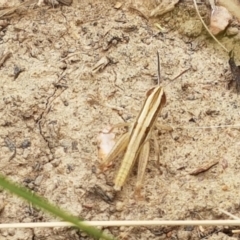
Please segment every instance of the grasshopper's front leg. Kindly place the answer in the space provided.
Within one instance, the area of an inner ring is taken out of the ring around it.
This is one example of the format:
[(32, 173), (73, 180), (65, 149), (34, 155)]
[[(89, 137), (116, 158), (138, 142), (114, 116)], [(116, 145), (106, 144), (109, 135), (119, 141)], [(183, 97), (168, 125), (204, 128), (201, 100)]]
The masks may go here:
[[(154, 134), (153, 133), (154, 147), (155, 153), (157, 156), (157, 165), (161, 173), (162, 173), (160, 169), (160, 162), (159, 158), (160, 150), (159, 145), (157, 140), (157, 136)], [(170, 133), (174, 130), (173, 129), (171, 126), (163, 124), (156, 123), (155, 126), (158, 130), (162, 131), (163, 130), (167, 132), (171, 132)]]

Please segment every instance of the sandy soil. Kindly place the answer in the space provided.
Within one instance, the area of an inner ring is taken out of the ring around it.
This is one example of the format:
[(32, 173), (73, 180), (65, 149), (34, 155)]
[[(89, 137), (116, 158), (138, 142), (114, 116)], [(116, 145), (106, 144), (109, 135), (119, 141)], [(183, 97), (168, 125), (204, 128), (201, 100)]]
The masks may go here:
[[(5, 17), (5, 24), (0, 33), (0, 56), (11, 53), (0, 69), (0, 127), (0, 145), (1, 149), (0, 168), (2, 173), (74, 214), (87, 220), (154, 219), (178, 220), (193, 219), (229, 219), (217, 209), (222, 208), (239, 216), (240, 202), (240, 163), (238, 163), (240, 142), (239, 128), (200, 128), (209, 126), (234, 125), (239, 124), (240, 99), (234, 88), (227, 88), (231, 75), (228, 63), (228, 54), (208, 37), (197, 16), (191, 2), (183, 1), (173, 11), (155, 19), (147, 19), (139, 12), (125, 4), (117, 10), (111, 1), (74, 1), (71, 6), (50, 6), (32, 7)], [(118, 164), (102, 174), (98, 168), (98, 152), (97, 139), (99, 132), (107, 126), (125, 121), (132, 122), (138, 113), (144, 100), (146, 91), (157, 83), (157, 51), (160, 51), (162, 83), (167, 96), (167, 103), (158, 119), (160, 123), (170, 125), (174, 128), (173, 132), (158, 131), (158, 140), (160, 145), (161, 173), (156, 165), (156, 155), (151, 151), (142, 193), (145, 197), (143, 201), (136, 201), (133, 197), (136, 180), (136, 169), (134, 169), (122, 191), (114, 196), (112, 188), (112, 181), (118, 168)], [(238, 239), (238, 235), (232, 235), (229, 227), (189, 227), (137, 227), (106, 228), (105, 231), (123, 239)], [(0, 199), (1, 223), (47, 221), (55, 219), (1, 190)], [(12, 229), (0, 231), (0, 239), (22, 240), (89, 239), (85, 235), (75, 230), (63, 228), (47, 229)], [(229, 50), (235, 46), (236, 62), (240, 62), (240, 32), (232, 38), (225, 34), (219, 39)], [(195, 176), (188, 174), (204, 165), (217, 160), (217, 165), (205, 172)], [(199, 7), (205, 21), (209, 18), (210, 8), (202, 3)], [(108, 62), (107, 66), (98, 64), (101, 59)], [(174, 81), (173, 79), (187, 69), (187, 71)], [(157, 22), (164, 30), (156, 27)]]

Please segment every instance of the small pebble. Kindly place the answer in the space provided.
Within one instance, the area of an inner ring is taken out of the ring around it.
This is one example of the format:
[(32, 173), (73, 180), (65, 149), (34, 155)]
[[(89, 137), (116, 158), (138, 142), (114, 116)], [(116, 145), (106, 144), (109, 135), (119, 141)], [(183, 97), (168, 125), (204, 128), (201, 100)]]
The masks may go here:
[(9, 229), (8, 232), (9, 237), (10, 236), (14, 236), (15, 234), (15, 229)]
[(226, 35), (229, 37), (237, 35), (240, 31), (239, 31), (237, 27), (229, 27), (226, 32)]
[(118, 211), (122, 211), (123, 210), (123, 206), (124, 206), (123, 202), (119, 201), (116, 203), (116, 210)]
[(8, 236), (8, 232), (6, 231), (2, 231), (1, 234), (3, 237), (7, 237)]
[(5, 204), (5, 203), (2, 199), (0, 202), (0, 213), (4, 210)]
[(32, 222), (32, 219), (29, 217), (27, 217), (21, 220), (23, 221), (20, 222), (24, 223), (27, 223)]
[(25, 159), (27, 159), (31, 152), (29, 149), (25, 149), (23, 152), (22, 158), (23, 157)]
[(40, 185), (43, 179), (43, 175), (39, 175), (35, 180), (34, 184), (35, 182), (35, 185), (38, 185), (36, 186)]
[(30, 183), (26, 186), (30, 189), (33, 190), (35, 186), (34, 185), (33, 183)]
[(196, 97), (192, 94), (188, 96), (187, 99), (188, 100), (192, 101), (196, 99)]
[(31, 145), (31, 144), (30, 140), (26, 139), (21, 143), (21, 148), (25, 149), (26, 148), (30, 147)]
[(227, 185), (223, 185), (222, 188), (223, 191), (228, 191), (229, 189)]
[(185, 240), (190, 239), (191, 239), (191, 235), (192, 233), (188, 231), (180, 231), (182, 230), (178, 231), (177, 235), (178, 237), (178, 239), (187, 239)]
[(64, 149), (59, 147), (59, 148), (56, 149), (55, 153), (55, 157), (56, 159), (59, 158), (66, 156), (65, 155)]
[(43, 168), (43, 169), (45, 172), (49, 172), (52, 171), (53, 167), (54, 166), (50, 163), (46, 163)]
[(61, 160), (60, 159), (56, 159), (51, 162), (53, 166), (54, 167), (58, 167), (61, 162)]
[(218, 6), (212, 13), (210, 23), (210, 30), (214, 36), (220, 33), (225, 30), (229, 23), (232, 19), (232, 17), (230, 13), (229, 13), (227, 9), (221, 6)]
[(121, 2), (116, 2), (114, 6), (115, 9), (120, 9), (121, 8), (123, 3)]

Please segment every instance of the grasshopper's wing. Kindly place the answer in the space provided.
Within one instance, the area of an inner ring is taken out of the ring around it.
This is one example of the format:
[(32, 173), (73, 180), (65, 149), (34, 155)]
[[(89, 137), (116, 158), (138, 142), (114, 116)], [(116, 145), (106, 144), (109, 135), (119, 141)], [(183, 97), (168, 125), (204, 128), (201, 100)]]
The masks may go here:
[(110, 162), (111, 162), (116, 158), (126, 149), (129, 142), (130, 136), (130, 132), (126, 132), (128, 133), (123, 134), (116, 143), (113, 148), (100, 165), (100, 169), (103, 170), (108, 166)]

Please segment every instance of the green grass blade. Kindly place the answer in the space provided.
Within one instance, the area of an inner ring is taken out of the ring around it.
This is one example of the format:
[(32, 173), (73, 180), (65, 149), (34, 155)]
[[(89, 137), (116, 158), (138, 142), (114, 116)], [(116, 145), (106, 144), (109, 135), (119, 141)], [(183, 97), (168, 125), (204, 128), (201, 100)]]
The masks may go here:
[(1, 175), (0, 176), (0, 186), (12, 193), (22, 198), (36, 206), (62, 219), (67, 222), (69, 222), (73, 224), (78, 228), (83, 231), (87, 233), (88, 235), (97, 239), (101, 238), (102, 239), (111, 240), (115, 239), (108, 235), (103, 233), (99, 230), (91, 226), (84, 224), (83, 219), (80, 219), (69, 214), (50, 203), (41, 197), (36, 195), (36, 194), (31, 192), (27, 189), (16, 184), (10, 181), (5, 177)]

